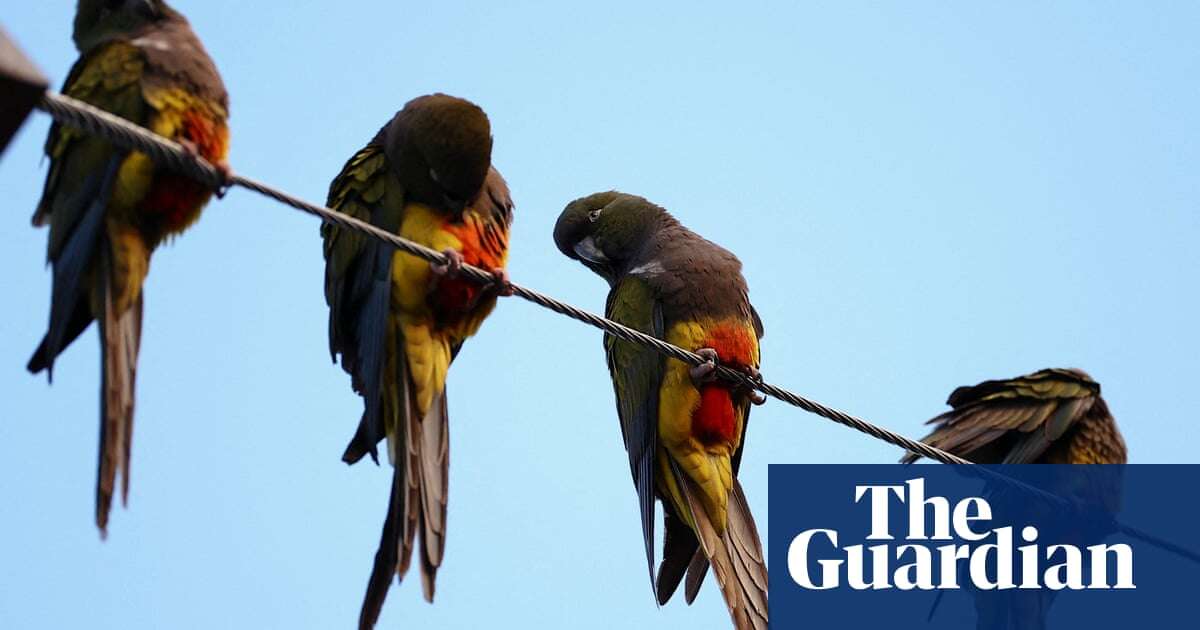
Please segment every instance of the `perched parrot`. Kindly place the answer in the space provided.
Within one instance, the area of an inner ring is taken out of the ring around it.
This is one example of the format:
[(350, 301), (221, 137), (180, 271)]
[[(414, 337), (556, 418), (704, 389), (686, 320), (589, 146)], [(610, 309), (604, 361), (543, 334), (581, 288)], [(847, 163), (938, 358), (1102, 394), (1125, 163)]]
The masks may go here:
[[(99, 322), (102, 356), (101, 421), (95, 520), (105, 535), (117, 474), (122, 475), (122, 501), (127, 500), (136, 372), (143, 313), (142, 287), (153, 250), (167, 238), (180, 234), (195, 221), (212, 194), (207, 187), (156, 164), (142, 152), (119, 150), (104, 140), (55, 123), (45, 144), (50, 166), (43, 194), (32, 220), (35, 226), (49, 225), (48, 261), (54, 269), (49, 329), (27, 366), (33, 374), (45, 370), (52, 379), (54, 359), (95, 320)], [(184, 17), (161, 0), (79, 0), (72, 35), (81, 56), (71, 70), (62, 91), (181, 143), (189, 150), (226, 170), (228, 97), (216, 67)]]
[[(1100, 385), (1081, 369), (1045, 369), (1009, 380), (994, 380), (957, 388), (946, 401), (953, 409), (928, 421), (936, 428), (922, 441), (979, 464), (1124, 464), (1127, 460), (1126, 445), (1100, 393)], [(1056, 593), (1052, 591), (993, 590), (989, 591), (971, 590), (977, 615), (977, 630), (1043, 630)], [(1059, 496), (1095, 506), (1105, 513), (1114, 514), (1120, 509), (1122, 490), (1120, 471), (1101, 467), (1055, 481), (1042, 488)], [(1060, 533), (1060, 541), (1071, 541), (1082, 547), (1100, 542), (1109, 532), (1096, 530), (1096, 523), (1081, 523), (1080, 528)], [(1045, 520), (1046, 505), (1029, 500), (1021, 521)], [(902, 458), (904, 463), (913, 463), (919, 457), (911, 453)], [(990, 486), (985, 493), (1010, 489)]]
[[(953, 409), (928, 421), (936, 428), (922, 440), (933, 446), (980, 464), (1124, 464), (1127, 456), (1125, 443), (1100, 393), (1100, 385), (1079, 369), (1046, 369), (1009, 380), (995, 380), (957, 388), (946, 401)], [(909, 453), (902, 460), (907, 463), (919, 458)]]
[[(767, 573), (758, 533), (737, 476), (751, 402), (762, 402), (755, 392), (714, 379), (715, 362), (757, 376), (762, 325), (748, 298), (748, 289), (737, 257), (687, 229), (662, 208), (642, 198), (618, 192), (602, 192), (570, 202), (557, 221), (553, 238), (561, 251), (606, 279), (610, 285), (605, 314), (611, 319), (707, 357), (710, 363), (694, 368), (644, 347), (611, 337), (604, 338), (606, 356), (615, 391), (620, 424), (639, 501), (645, 550), (652, 584), (659, 604), (667, 603), (687, 571), (686, 601), (692, 602), (711, 563), (737, 629), (762, 629), (767, 627)], [(664, 503), (665, 544), (657, 579), (654, 574), (654, 499)]]
[[(377, 461), (376, 444), (386, 437), (394, 472), (387, 514), (360, 616), (360, 628), (371, 628), (377, 621), (393, 575), (399, 580), (406, 573), (418, 532), (420, 536), (420, 566), (425, 598), (432, 603), (436, 572), (442, 561), (445, 545), (449, 448), (446, 383), (448, 369), (466, 339), (475, 334), (501, 295), (509, 292), (505, 266), (513, 207), (505, 181), (491, 165), (492, 138), (486, 113), (470, 101), (436, 93), (411, 100), (367, 145), (350, 159), (330, 186), (328, 206), (444, 253), (450, 261), (444, 266), (434, 265), (349, 230), (327, 224), (323, 226), (330, 346), (335, 362), (339, 356), (365, 406), (358, 428), (342, 459), (352, 465), (368, 453)], [(493, 271), (495, 282), (483, 287), (457, 274), (464, 263)]]

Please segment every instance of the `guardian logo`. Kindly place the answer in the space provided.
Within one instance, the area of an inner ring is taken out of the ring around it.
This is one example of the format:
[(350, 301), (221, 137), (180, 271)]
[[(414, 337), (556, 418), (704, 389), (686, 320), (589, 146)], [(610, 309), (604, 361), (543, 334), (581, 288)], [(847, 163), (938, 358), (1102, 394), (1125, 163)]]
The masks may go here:
[(1069, 500), (1069, 504), (1053, 504), (955, 465), (814, 464), (769, 466), (767, 533), (771, 628), (911, 628), (919, 630), (1128, 630), (1154, 624), (1193, 627), (1195, 616), (1195, 586), (1200, 580), (1200, 501), (1195, 500), (1195, 488), (1200, 488), (1200, 465), (1021, 465), (976, 467)]
[[(792, 581), (803, 589), (821, 591), (847, 586), (856, 591), (894, 589), (903, 591), (957, 589), (965, 586), (980, 590), (1043, 589), (1052, 591), (1134, 589), (1134, 553), (1129, 544), (1039, 544), (1039, 528), (1031, 523), (994, 527), (991, 503), (975, 495), (952, 502), (944, 496), (926, 496), (924, 477), (893, 485), (856, 485), (847, 501), (869, 507), (870, 516), (868, 541), (881, 541), (877, 544), (855, 544), (839, 547), (839, 530), (830, 528), (809, 528), (794, 536), (787, 548), (787, 571)], [(906, 510), (906, 531), (892, 531), (896, 519), (892, 509)]]

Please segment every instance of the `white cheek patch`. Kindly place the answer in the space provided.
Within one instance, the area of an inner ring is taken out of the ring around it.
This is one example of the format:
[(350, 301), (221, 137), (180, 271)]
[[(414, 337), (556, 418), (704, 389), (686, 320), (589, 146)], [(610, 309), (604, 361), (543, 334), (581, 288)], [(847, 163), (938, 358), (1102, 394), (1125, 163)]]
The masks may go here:
[(593, 237), (588, 236), (575, 245), (574, 251), (579, 257), (592, 263), (601, 264), (608, 262), (607, 257), (599, 250), (594, 241)]
[(171, 50), (170, 44), (164, 40), (150, 37), (143, 37), (132, 40), (131, 43), (136, 46), (142, 48), (150, 48), (162, 51), (167, 51)]
[(653, 260), (636, 267), (630, 270), (629, 273), (633, 275), (645, 275), (647, 276), (660, 274), (664, 272), (665, 270), (661, 262), (656, 260)]

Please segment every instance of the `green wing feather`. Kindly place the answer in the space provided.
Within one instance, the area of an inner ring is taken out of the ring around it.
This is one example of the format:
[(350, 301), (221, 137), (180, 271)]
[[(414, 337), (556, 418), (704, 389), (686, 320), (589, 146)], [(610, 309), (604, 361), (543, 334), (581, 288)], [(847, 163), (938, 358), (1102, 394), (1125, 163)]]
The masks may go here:
[[(325, 294), (330, 309), (329, 328), (330, 352), (335, 361), (340, 353), (343, 368), (351, 376), (354, 389), (364, 397), (366, 411), (343, 459), (352, 464), (368, 452), (376, 457), (376, 445), (384, 436), (380, 405), (387, 345), (387, 327), (390, 304), (392, 247), (372, 240), (357, 232), (327, 223), (321, 227), (326, 263)], [(373, 142), (353, 156), (331, 184), (327, 206), (391, 232), (398, 230), (404, 204), (403, 194), (398, 181), (390, 171), (382, 146)]]
[[(117, 153), (115, 148), (106, 141), (73, 128), (54, 123), (48, 136), (45, 150), (50, 166), (42, 198), (33, 218), (35, 226), (50, 222), (49, 260), (56, 260), (91, 200), (93, 190), (85, 190), (91, 175), (100, 171)], [(140, 83), (144, 73), (144, 61), (140, 51), (129, 43), (115, 42), (81, 57), (72, 68), (62, 88), (65, 94), (142, 125), (146, 125), (150, 110), (142, 96)]]
[[(652, 584), (654, 580), (654, 543), (655, 457), (656, 453), (659, 391), (665, 369), (665, 360), (654, 351), (607, 335), (604, 340), (608, 365), (613, 382), (623, 438), (629, 457), (631, 471), (638, 495), (646, 555)], [(661, 308), (650, 286), (634, 275), (621, 280), (609, 294), (605, 312), (609, 318), (646, 333), (660, 338), (665, 334)]]
[[(928, 421), (936, 428), (923, 440), (929, 444), (979, 463), (1021, 464), (1034, 462), (1086, 415), (1100, 395), (1100, 386), (1080, 371), (1059, 369), (1047, 369), (1012, 379), (986, 381), (974, 386), (960, 387), (951, 394), (948, 401), (953, 409)], [(912, 462), (918, 458), (910, 453), (901, 461)]]
[[(119, 165), (125, 154), (103, 140), (73, 128), (54, 123), (44, 148), (50, 163), (42, 197), (31, 221), (38, 226), (49, 224), (47, 259), (56, 268), (48, 334), (28, 362), (30, 372), (51, 371), (57, 355), (74, 341), (94, 319), (84, 285), (85, 277), (93, 263), (94, 252), (103, 232), (103, 221), (83, 221), (89, 210), (95, 208), (102, 216)], [(139, 91), (145, 64), (139, 50), (129, 44), (115, 42), (82, 56), (73, 66), (63, 87), (64, 93), (139, 124), (145, 124), (149, 110)]]

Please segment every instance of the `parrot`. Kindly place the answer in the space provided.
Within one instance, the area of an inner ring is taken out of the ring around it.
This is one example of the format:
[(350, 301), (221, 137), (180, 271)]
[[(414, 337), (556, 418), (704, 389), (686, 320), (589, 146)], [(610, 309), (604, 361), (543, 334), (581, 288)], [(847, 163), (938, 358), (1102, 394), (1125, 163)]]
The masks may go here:
[[(991, 380), (955, 389), (946, 402), (953, 408), (927, 422), (936, 428), (921, 441), (979, 464), (1125, 464), (1127, 459), (1127, 448), (1117, 425), (1100, 393), (1100, 385), (1080, 369), (1049, 368), (1008, 380)], [(918, 456), (910, 453), (901, 460), (907, 464), (916, 461)]]
[[(1127, 464), (1127, 446), (1101, 394), (1101, 387), (1087, 372), (1074, 368), (1049, 368), (1007, 380), (991, 380), (953, 390), (947, 402), (952, 409), (928, 421), (935, 429), (922, 441), (978, 464)], [(983, 591), (971, 590), (977, 614), (977, 630), (1044, 630), (1055, 592), (1051, 591)], [(1105, 466), (1053, 481), (1043, 488), (1061, 497), (1097, 506), (1104, 514), (1115, 515), (1121, 507), (1121, 470)], [(1110, 532), (1099, 529), (1098, 521), (1061, 533), (1082, 547), (1100, 542)], [(1046, 506), (1033, 500), (1020, 510), (1023, 523), (1045, 518)], [(989, 481), (987, 494), (1010, 491)], [(914, 463), (919, 457), (911, 452), (903, 457), (902, 463)], [(940, 602), (941, 591), (932, 608)]]
[[(359, 628), (372, 628), (377, 621), (393, 576), (401, 580), (408, 569), (417, 534), (424, 598), (433, 602), (436, 573), (443, 560), (446, 530), (449, 448), (446, 382), (448, 370), (466, 339), (475, 334), (502, 295), (511, 295), (505, 267), (514, 206), (505, 180), (491, 164), (492, 138), (489, 119), (481, 108), (467, 100), (439, 93), (418, 97), (407, 103), (364, 148), (353, 155), (330, 185), (327, 206), (444, 253), (445, 264), (433, 264), (328, 222), (322, 227), (331, 355), (351, 377), (353, 389), (363, 398), (364, 408), (358, 427), (342, 458), (350, 465), (369, 455), (378, 463), (377, 443), (386, 438), (393, 474), (388, 510), (360, 614)], [(495, 281), (482, 286), (459, 274), (465, 263), (490, 271)]]
[[(740, 262), (733, 254), (687, 229), (666, 210), (639, 196), (609, 190), (571, 201), (557, 220), (553, 236), (558, 249), (605, 279), (610, 285), (605, 312), (608, 318), (701, 355), (707, 361), (696, 368), (641, 346), (606, 335), (604, 343), (622, 434), (639, 503), (644, 546), (652, 589), (660, 606), (670, 599), (687, 573), (686, 602), (692, 604), (709, 566), (713, 568), (736, 629), (759, 630), (767, 628), (767, 572), (760, 539), (738, 476), (751, 404), (765, 400), (752, 390), (717, 380), (714, 371), (718, 363), (757, 379), (763, 326), (750, 301)], [(656, 578), (654, 556), (655, 498), (663, 504), (665, 535), (661, 562)]]
[[(98, 322), (102, 355), (99, 463), (95, 503), (95, 523), (105, 537), (116, 480), (120, 475), (122, 504), (128, 501), (136, 371), (142, 325), (143, 287), (152, 252), (165, 241), (182, 233), (196, 221), (213, 192), (206, 186), (156, 164), (145, 153), (117, 149), (107, 141), (56, 123), (51, 129), (44, 149), (50, 164), (44, 190), (32, 220), (35, 226), (49, 226), (48, 257), (53, 279), (48, 331), (26, 366), (34, 375), (44, 370), (52, 382), (55, 359), (94, 321)], [(180, 142), (189, 153), (205, 158), (228, 176), (228, 95), (216, 67), (185, 17), (162, 0), (78, 0), (72, 35), (80, 56), (70, 71), (62, 92)]]

